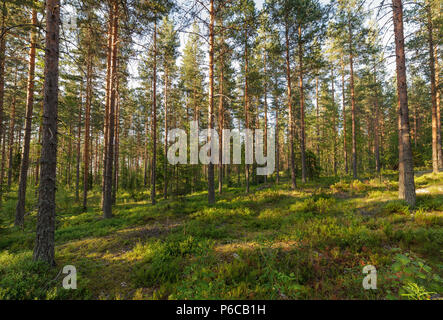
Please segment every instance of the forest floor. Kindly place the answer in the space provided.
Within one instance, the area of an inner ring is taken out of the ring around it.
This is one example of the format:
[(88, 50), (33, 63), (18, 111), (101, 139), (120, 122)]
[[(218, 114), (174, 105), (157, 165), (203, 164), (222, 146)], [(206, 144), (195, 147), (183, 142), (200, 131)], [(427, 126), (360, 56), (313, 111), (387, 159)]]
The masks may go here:
[[(89, 201), (92, 207), (86, 212), (81, 212), (80, 205), (73, 201), (72, 191), (60, 190), (57, 195), (56, 268), (50, 269), (44, 264), (32, 262), (32, 252), (35, 235), (36, 210), (27, 215), (25, 229), (21, 230), (13, 226), (17, 190), (11, 190), (1, 207), (0, 224), (0, 299), (394, 299), (441, 298), (443, 294), (443, 172), (438, 175), (420, 173), (416, 179), (418, 202), (413, 210), (397, 198), (397, 184), (394, 173), (379, 178), (354, 181), (349, 179), (321, 178), (298, 187), (297, 191), (290, 191), (288, 184), (259, 186), (252, 188), (250, 194), (246, 195), (243, 188), (226, 188), (214, 206), (208, 207), (205, 192), (161, 201), (155, 207), (148, 203), (149, 193), (120, 193), (114, 211), (114, 218), (106, 220), (102, 219), (99, 204), (99, 191), (91, 192)], [(65, 265), (75, 265), (78, 275), (77, 291), (62, 289), (62, 270)], [(361, 284), (365, 275), (362, 270), (367, 265), (375, 265), (377, 272), (377, 290), (365, 290)], [(35, 190), (28, 191), (28, 208), (35, 204)]]

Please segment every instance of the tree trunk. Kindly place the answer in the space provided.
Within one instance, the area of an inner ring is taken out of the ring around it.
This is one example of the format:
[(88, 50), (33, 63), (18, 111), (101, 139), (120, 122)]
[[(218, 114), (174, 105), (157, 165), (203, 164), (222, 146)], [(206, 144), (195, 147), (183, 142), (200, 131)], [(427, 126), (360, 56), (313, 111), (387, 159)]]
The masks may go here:
[(435, 70), (436, 78), (435, 76), (436, 82), (436, 94), (437, 116), (437, 134), (438, 158), (439, 168), (443, 170), (443, 161), (442, 140), (441, 118), (440, 97), (439, 72), (439, 64), (437, 50), (437, 46), (435, 46)]
[(115, 205), (116, 203), (116, 197), (118, 189), (119, 179), (119, 146), (120, 120), (119, 122), (120, 116), (120, 95), (119, 86), (120, 82), (117, 80), (116, 104), (115, 117), (115, 125), (114, 123), (115, 128), (114, 159), (114, 170), (113, 179), (112, 200), (112, 204)]
[(353, 44), (351, 23), (349, 22), (349, 43), (350, 75), (350, 79), (351, 101), (351, 106), (352, 128), (352, 159), (353, 179), (357, 179), (358, 175), (357, 168), (357, 155), (356, 150), (357, 146), (356, 137), (356, 112), (355, 95), (354, 82), (353, 59), (353, 52), (352, 48)]
[(289, 150), (290, 156), (289, 163), (291, 178), (291, 188), (294, 190), (296, 187), (295, 156), (294, 149), (294, 137), (293, 114), (292, 100), (291, 77), (290, 63), (289, 42), (289, 28), (287, 19), (288, 18), (286, 14), (285, 34), (286, 46), (286, 68), (287, 86), (288, 106), (289, 138)]
[(105, 185), (106, 167), (106, 157), (108, 145), (108, 139), (109, 117), (110, 100), (111, 90), (111, 81), (112, 73), (111, 68), (112, 58), (113, 28), (114, 14), (112, 2), (108, 0), (109, 10), (108, 38), (107, 43), (107, 65), (105, 97), (105, 110), (104, 133), (103, 160), (102, 192), (101, 203), (102, 208), (103, 206)]
[(393, 15), (396, 55), (397, 89), (398, 94), (399, 128), (399, 198), (404, 200), (411, 206), (415, 206), (416, 198), (414, 178), (413, 162), (410, 138), (408, 107), (407, 85), (404, 42), (403, 19), (403, 6), (401, 0), (392, 0), (393, 8)]
[(376, 173), (380, 173), (381, 168), (380, 161), (380, 150), (379, 143), (380, 139), (379, 134), (379, 116), (380, 118), (379, 109), (379, 102), (377, 81), (376, 70), (375, 65), (374, 68), (374, 83), (376, 87), (375, 94), (375, 113), (374, 118), (375, 116), (374, 127), (374, 153), (375, 161)]
[(334, 70), (332, 66), (331, 67), (331, 85), (332, 93), (331, 91), (332, 97), (332, 101), (333, 121), (333, 170), (335, 177), (337, 174), (337, 149), (337, 133), (336, 116), (335, 101), (334, 74)]
[(16, 66), (14, 85), (14, 91), (11, 104), (10, 123), (9, 129), (8, 144), (8, 176), (7, 184), (8, 190), (10, 189), (12, 182), (13, 161), (14, 143), (14, 138), (16, 111), (16, 102), (17, 92), (15, 92), (15, 91), (17, 87), (17, 68)]
[(164, 100), (165, 98), (164, 113), (165, 118), (164, 121), (165, 130), (164, 143), (164, 168), (163, 166), (164, 174), (164, 186), (163, 193), (164, 199), (167, 199), (168, 193), (168, 169), (167, 162), (168, 140), (168, 79), (168, 69), (166, 65), (165, 66), (165, 72), (164, 76), (165, 88)]
[(81, 122), (82, 116), (81, 118), (82, 112), (82, 104), (83, 88), (81, 88), (80, 100), (79, 105), (78, 123), (77, 142), (76, 153), (77, 151), (76, 160), (76, 181), (75, 194), (75, 198), (76, 202), (79, 202), (79, 195), (80, 175), (80, 165), (81, 157), (80, 152), (81, 154)]
[[(6, 3), (7, 2), (3, 1), (3, 6), (1, 12), (0, 33), (1, 31), (0, 46), (0, 137), (4, 136), (3, 113), (4, 115), (4, 94), (5, 78), (4, 80), (5, 70), (6, 36), (5, 23)], [(3, 144), (5, 144), (5, 140), (3, 140)], [(0, 183), (0, 189), (2, 186)]]
[(90, 144), (90, 115), (91, 111), (92, 89), (92, 53), (89, 47), (87, 60), (86, 89), (85, 114), (85, 121), (84, 144), (84, 148), (83, 155), (84, 159), (83, 186), (83, 211), (87, 211), (87, 198), (89, 186), (89, 156), (90, 152), (89, 148)]
[[(210, 13), (209, 36), (209, 95), (208, 118), (208, 128), (210, 131), (208, 138), (212, 144), (214, 137), (212, 134), (212, 130), (214, 126), (214, 21), (215, 17), (214, 6), (214, 0), (210, 0)], [(208, 203), (211, 205), (215, 203), (215, 197), (214, 174), (214, 165), (211, 160), (208, 165)]]
[(46, 44), (44, 81), (45, 95), (44, 93), (43, 120), (43, 137), (41, 155), (41, 168), (39, 194), (39, 200), (36, 233), (36, 240), (33, 255), (35, 261), (43, 261), (53, 266), (55, 265), (54, 250), (55, 219), (56, 209), (55, 203), (56, 183), (57, 147), (58, 88), (59, 64), (59, 35), (60, 13), (60, 0), (46, 0)]
[(224, 116), (224, 104), (223, 106), (224, 98), (224, 49), (224, 35), (223, 31), (222, 18), (221, 20), (221, 26), (220, 55), (219, 60), (220, 58), (220, 64), (219, 87), (219, 105), (218, 109), (219, 113), (218, 112), (219, 142), (219, 153), (218, 176), (218, 188), (219, 194), (222, 194), (223, 184), (223, 165), (222, 161), (223, 157), (223, 140)]
[(302, 33), (300, 25), (298, 28), (298, 37), (299, 71), (299, 79), (300, 101), (300, 142), (301, 160), (302, 182), (305, 183), (307, 182), (306, 156), (305, 145), (306, 144), (305, 139), (305, 123), (304, 96), (303, 73), (304, 72), (303, 67), (303, 48), (301, 40)]
[(429, 56), (430, 75), (431, 89), (432, 115), (432, 164), (434, 174), (439, 172), (438, 154), (438, 150), (441, 149), (441, 144), (439, 147), (438, 142), (437, 105), (436, 73), (435, 72), (434, 46), (433, 35), (433, 27), (431, 7), (429, 1), (426, 9), (427, 11), (427, 20), (428, 34)]
[[(29, 64), (27, 88), (26, 112), (24, 145), (20, 172), (18, 196), (18, 200), (16, 209), (15, 226), (23, 226), (24, 222), (27, 177), (29, 165), (29, 154), (31, 134), (34, 96), (34, 88), (36, 41), (36, 32), (34, 27), (31, 32), (31, 47), (29, 53)], [(37, 13), (35, 9), (32, 9), (32, 25), (36, 27), (37, 21)]]
[(342, 77), (342, 103), (343, 123), (343, 147), (345, 166), (345, 168), (346, 176), (349, 172), (348, 162), (347, 145), (347, 130), (346, 132), (347, 125), (346, 114), (345, 93), (346, 90), (345, 85), (345, 71), (344, 66), (343, 57), (341, 57)]
[(153, 69), (153, 95), (152, 118), (152, 128), (153, 150), (151, 170), (151, 201), (152, 205), (156, 205), (156, 169), (157, 147), (157, 115), (156, 100), (157, 68), (157, 24), (155, 20), (154, 25), (154, 46)]
[(119, 3), (117, 0), (113, 0), (112, 4), (114, 17), (112, 31), (112, 49), (111, 70), (111, 74), (109, 110), (108, 147), (107, 145), (105, 167), (105, 186), (103, 204), (103, 215), (105, 219), (112, 218), (112, 193), (113, 171), (114, 150), (115, 118), (115, 111), (117, 91), (117, 83), (118, 79), (117, 68), (118, 41), (119, 7)]

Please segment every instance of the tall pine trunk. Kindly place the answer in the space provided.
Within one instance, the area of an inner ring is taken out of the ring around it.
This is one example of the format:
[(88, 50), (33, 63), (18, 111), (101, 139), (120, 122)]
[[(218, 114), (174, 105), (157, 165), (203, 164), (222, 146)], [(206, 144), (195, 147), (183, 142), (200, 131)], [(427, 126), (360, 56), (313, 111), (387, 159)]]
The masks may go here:
[(51, 265), (55, 265), (54, 239), (55, 229), (55, 213), (56, 208), (55, 204), (56, 182), (57, 152), (57, 139), (58, 95), (59, 63), (59, 35), (60, 13), (60, 0), (46, 0), (46, 29), (44, 85), (43, 126), (43, 136), (40, 162), (41, 166), (38, 209), (36, 232), (36, 240), (33, 255), (34, 261), (43, 261)]
[(399, 198), (405, 200), (410, 206), (414, 206), (416, 201), (413, 162), (410, 136), (408, 106), (407, 85), (405, 55), (405, 49), (403, 25), (403, 6), (401, 0), (392, 0), (393, 8), (393, 17), (395, 41), (396, 55), (397, 88), (398, 96), (398, 110), (399, 138)]
[(357, 167), (357, 156), (356, 125), (356, 107), (355, 94), (354, 81), (353, 58), (353, 50), (352, 48), (353, 44), (352, 27), (350, 21), (348, 25), (349, 27), (349, 53), (350, 75), (350, 79), (351, 101), (351, 117), (352, 122), (351, 126), (352, 128), (352, 163), (353, 177), (355, 180), (358, 176)]
[(117, 0), (113, 0), (112, 5), (113, 15), (112, 40), (111, 79), (110, 88), (111, 90), (109, 100), (109, 116), (108, 139), (107, 137), (108, 144), (105, 159), (105, 176), (103, 206), (103, 217), (107, 219), (112, 217), (112, 193), (113, 171), (114, 149), (115, 127), (115, 111), (117, 92), (117, 83), (118, 79), (117, 68), (118, 40), (119, 8), (119, 3)]
[(441, 151), (441, 144), (439, 147), (438, 143), (437, 104), (436, 72), (435, 71), (434, 47), (433, 32), (433, 27), (431, 7), (428, 0), (427, 9), (427, 22), (428, 34), (429, 56), (430, 77), (431, 87), (432, 116), (432, 165), (434, 173), (438, 173), (439, 169), (438, 152), (439, 148)]
[(291, 188), (294, 190), (296, 187), (296, 177), (295, 164), (294, 141), (294, 133), (293, 114), (292, 97), (291, 76), (290, 63), (289, 40), (289, 33), (288, 16), (286, 15), (285, 31), (286, 51), (286, 69), (287, 87), (288, 105), (288, 109), (289, 115), (288, 113), (289, 131), (289, 164), (291, 179)]

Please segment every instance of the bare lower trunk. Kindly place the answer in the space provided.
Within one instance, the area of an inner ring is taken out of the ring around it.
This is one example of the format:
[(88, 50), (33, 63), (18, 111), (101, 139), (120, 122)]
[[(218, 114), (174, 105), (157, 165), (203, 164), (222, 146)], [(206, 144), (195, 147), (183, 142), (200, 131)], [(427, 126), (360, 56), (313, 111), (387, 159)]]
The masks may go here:
[(399, 198), (405, 200), (410, 206), (414, 206), (416, 201), (415, 185), (414, 180), (413, 162), (410, 138), (408, 107), (407, 85), (404, 40), (403, 21), (403, 6), (401, 0), (392, 0), (393, 8), (393, 16), (396, 52), (397, 89), (398, 95), (399, 127)]
[(34, 261), (41, 260), (51, 265), (55, 265), (54, 239), (55, 229), (55, 213), (56, 208), (55, 204), (56, 182), (57, 148), (58, 87), (59, 51), (60, 0), (46, 0), (46, 30), (45, 77), (44, 84), (45, 92), (44, 96), (43, 119), (43, 135), (41, 155), (41, 167), (38, 210), (36, 232), (36, 240), (33, 255)]

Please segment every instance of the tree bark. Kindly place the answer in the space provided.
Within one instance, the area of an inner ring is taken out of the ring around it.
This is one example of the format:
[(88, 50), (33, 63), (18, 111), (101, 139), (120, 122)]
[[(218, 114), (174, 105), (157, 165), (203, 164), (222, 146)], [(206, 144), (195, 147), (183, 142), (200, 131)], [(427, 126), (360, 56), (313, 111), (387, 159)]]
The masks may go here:
[[(35, 28), (33, 28), (30, 35), (31, 43), (29, 54), (29, 64), (27, 89), (26, 111), (24, 145), (22, 159), (20, 170), (18, 197), (16, 209), (15, 226), (23, 226), (24, 222), (27, 177), (29, 165), (29, 154), (31, 134), (34, 96), (34, 83), (35, 69), (36, 47), (36, 33)], [(37, 23), (37, 13), (36, 9), (32, 9), (32, 15), (31, 22), (34, 27)]]
[(404, 200), (411, 206), (415, 206), (416, 198), (414, 176), (413, 162), (410, 137), (407, 88), (407, 84), (404, 41), (403, 20), (403, 6), (401, 0), (392, 0), (393, 10), (394, 33), (395, 37), (396, 57), (397, 87), (398, 96), (399, 126), (399, 198)]
[(56, 208), (55, 204), (56, 182), (57, 146), (58, 90), (59, 66), (59, 35), (60, 13), (60, 0), (46, 0), (46, 32), (45, 73), (44, 88), (45, 88), (43, 112), (43, 135), (41, 155), (41, 168), (39, 194), (39, 201), (36, 232), (36, 240), (33, 255), (35, 261), (41, 260), (53, 266), (55, 265), (54, 239), (55, 229), (55, 213)]

